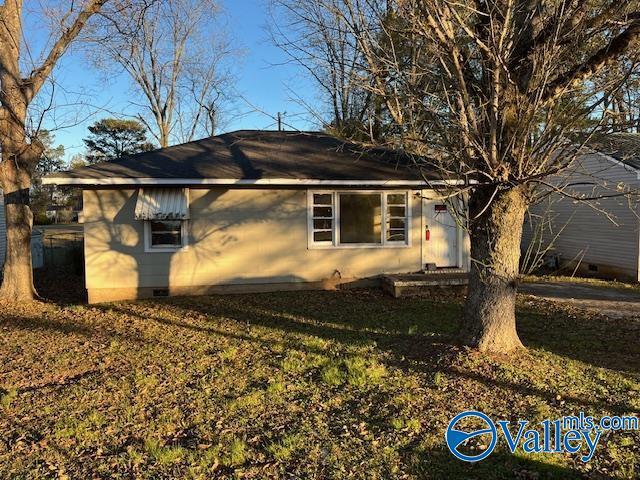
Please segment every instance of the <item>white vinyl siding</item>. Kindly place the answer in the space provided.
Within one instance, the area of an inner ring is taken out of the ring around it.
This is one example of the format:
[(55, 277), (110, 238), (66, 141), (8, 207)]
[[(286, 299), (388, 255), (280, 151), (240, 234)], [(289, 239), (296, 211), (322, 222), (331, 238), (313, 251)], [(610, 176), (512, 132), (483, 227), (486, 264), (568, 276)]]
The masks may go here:
[(5, 217), (4, 198), (0, 190), (0, 270), (2, 270), (4, 263), (6, 247), (6, 224)]
[[(632, 279), (638, 279), (639, 222), (637, 201), (624, 196), (600, 199), (592, 202), (582, 202), (556, 193), (540, 204), (532, 207), (529, 211), (535, 216), (546, 215), (550, 218), (554, 234), (547, 232), (544, 240), (549, 241), (553, 235), (564, 228), (554, 243), (553, 253), (560, 255), (562, 263), (573, 260), (580, 261), (585, 269), (590, 264), (620, 272)], [(600, 194), (615, 194), (617, 184), (632, 190), (638, 189), (637, 172), (602, 155), (595, 153), (581, 156), (574, 166), (570, 168), (566, 176), (572, 185), (566, 190), (579, 195), (592, 196)], [(536, 217), (528, 217), (525, 223), (523, 235), (523, 247), (526, 248), (532, 237), (532, 223), (536, 223)], [(598, 188), (594, 191), (593, 183), (605, 185), (605, 189)]]

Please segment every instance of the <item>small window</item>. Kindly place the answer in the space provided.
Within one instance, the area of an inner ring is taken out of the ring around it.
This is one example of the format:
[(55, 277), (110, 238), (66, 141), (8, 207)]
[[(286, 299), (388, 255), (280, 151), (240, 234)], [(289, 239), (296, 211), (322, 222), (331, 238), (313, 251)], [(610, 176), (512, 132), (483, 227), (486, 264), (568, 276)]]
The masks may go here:
[(182, 246), (181, 229), (181, 221), (150, 221), (151, 239), (151, 247), (178, 247)]
[(313, 242), (317, 244), (324, 244), (329, 245), (333, 244), (334, 221), (335, 221), (333, 201), (333, 193), (313, 193), (312, 220), (313, 223), (312, 228)]
[(174, 220), (153, 220), (145, 222), (145, 244), (147, 251), (174, 251), (183, 248), (186, 244), (186, 236), (185, 227), (186, 221)]
[(386, 233), (387, 235), (386, 240), (389, 242), (397, 242), (406, 243), (408, 235), (407, 232), (407, 197), (406, 193), (401, 194), (386, 194), (387, 211), (386, 220), (387, 224)]

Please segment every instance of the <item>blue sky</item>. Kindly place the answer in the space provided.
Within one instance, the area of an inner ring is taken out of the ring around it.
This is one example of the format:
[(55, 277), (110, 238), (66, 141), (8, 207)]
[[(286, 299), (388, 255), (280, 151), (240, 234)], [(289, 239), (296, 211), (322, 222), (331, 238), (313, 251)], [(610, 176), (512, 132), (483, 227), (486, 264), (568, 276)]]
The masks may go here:
[[(236, 112), (230, 117), (223, 130), (276, 128), (274, 120), (258, 110), (274, 115), (279, 111), (286, 112), (285, 122), (296, 129), (312, 129), (318, 127), (309, 121), (309, 117), (301, 106), (291, 99), (291, 88), (305, 93), (307, 98), (313, 97), (313, 87), (296, 66), (286, 64), (286, 57), (277, 47), (273, 46), (267, 32), (268, 18), (266, 0), (222, 0), (226, 21), (234, 46), (243, 52), (241, 59), (234, 66), (237, 79), (235, 84)], [(87, 135), (87, 126), (101, 118), (131, 112), (131, 87), (128, 79), (123, 73), (107, 77), (102, 73), (97, 72), (83, 53), (72, 49), (66, 53), (54, 74), (56, 86), (56, 104), (70, 106), (58, 108), (45, 117), (44, 127), (54, 131), (56, 142), (65, 146), (67, 160), (74, 154), (84, 152), (82, 138)], [(25, 18), (25, 25), (38, 20)], [(49, 99), (45, 92), (39, 102)]]

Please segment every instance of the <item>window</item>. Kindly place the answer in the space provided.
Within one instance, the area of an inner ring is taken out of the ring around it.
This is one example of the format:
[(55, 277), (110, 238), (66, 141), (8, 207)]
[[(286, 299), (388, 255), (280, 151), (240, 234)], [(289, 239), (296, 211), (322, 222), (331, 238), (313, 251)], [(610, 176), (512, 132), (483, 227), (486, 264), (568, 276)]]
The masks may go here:
[(380, 192), (359, 191), (355, 192), (309, 192), (309, 247), (362, 247), (407, 246), (409, 237), (408, 232), (409, 219), (408, 196), (407, 192)]
[(340, 204), (340, 244), (382, 244), (382, 201), (381, 194), (343, 193), (339, 194)]
[(148, 252), (171, 252), (181, 249), (187, 245), (186, 221), (176, 220), (151, 220), (145, 222), (145, 250)]
[(386, 219), (387, 223), (386, 234), (386, 240), (389, 242), (406, 242), (407, 236), (407, 194), (387, 194), (387, 214)]
[(151, 247), (178, 247), (182, 245), (181, 232), (181, 221), (150, 221), (151, 241)]
[(312, 230), (313, 242), (317, 244), (333, 245), (334, 210), (333, 203), (333, 193), (319, 193), (313, 194), (312, 215)]

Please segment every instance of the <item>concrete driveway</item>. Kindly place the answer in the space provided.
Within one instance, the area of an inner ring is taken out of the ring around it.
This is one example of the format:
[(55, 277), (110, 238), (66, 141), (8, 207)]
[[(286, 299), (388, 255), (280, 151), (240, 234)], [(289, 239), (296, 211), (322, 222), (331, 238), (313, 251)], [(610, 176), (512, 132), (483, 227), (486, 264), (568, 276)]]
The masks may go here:
[(621, 318), (631, 316), (640, 316), (640, 291), (610, 288), (599, 286), (591, 286), (579, 283), (564, 282), (550, 283), (524, 283), (519, 286), (520, 293), (551, 301), (565, 303), (595, 311), (613, 318)]

